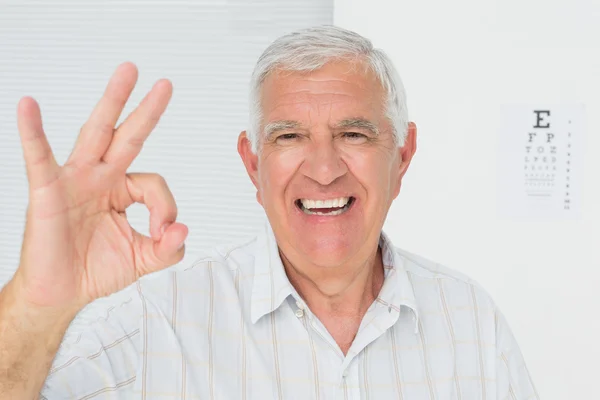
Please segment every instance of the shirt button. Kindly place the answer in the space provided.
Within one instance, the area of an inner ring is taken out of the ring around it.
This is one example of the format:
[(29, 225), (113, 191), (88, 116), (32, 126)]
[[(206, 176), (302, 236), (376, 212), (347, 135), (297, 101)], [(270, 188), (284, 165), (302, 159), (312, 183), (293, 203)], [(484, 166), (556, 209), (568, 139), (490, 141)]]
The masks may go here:
[(304, 311), (301, 309), (297, 309), (295, 312), (296, 317), (301, 318), (304, 316)]
[(345, 378), (346, 378), (348, 374), (347, 370), (344, 370), (342, 374), (342, 377)]

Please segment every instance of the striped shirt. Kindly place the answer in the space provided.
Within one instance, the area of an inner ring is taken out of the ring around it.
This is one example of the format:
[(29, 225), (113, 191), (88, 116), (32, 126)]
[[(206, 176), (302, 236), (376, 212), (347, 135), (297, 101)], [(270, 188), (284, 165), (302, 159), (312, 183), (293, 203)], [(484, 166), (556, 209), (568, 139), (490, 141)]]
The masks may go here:
[(344, 355), (332, 337), (296, 292), (285, 274), (272, 230), (267, 222), (254, 240), (242, 245), (219, 248), (187, 268), (179, 266), (145, 277), (121, 292), (95, 302), (81, 312), (67, 332), (42, 391), (42, 398), (51, 399), (345, 399), (466, 400), (487, 399), (516, 400), (539, 399), (518, 346), (503, 316), (487, 293), (475, 282), (459, 273), (394, 247), (388, 237), (382, 232), (380, 243), (384, 262), (385, 280), (379, 296), (367, 311), (349, 351)]

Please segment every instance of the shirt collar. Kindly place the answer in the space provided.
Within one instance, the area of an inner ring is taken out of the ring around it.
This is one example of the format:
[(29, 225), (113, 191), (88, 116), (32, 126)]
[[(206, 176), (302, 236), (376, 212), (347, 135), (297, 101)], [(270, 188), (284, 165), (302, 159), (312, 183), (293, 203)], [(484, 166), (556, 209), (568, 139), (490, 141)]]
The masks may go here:
[(408, 276), (408, 273), (405, 267), (405, 258), (398, 254), (389, 237), (383, 230), (380, 237), (379, 246), (382, 250), (382, 255), (385, 277), (385, 281), (378, 297), (377, 301), (400, 312), (402, 305), (413, 312), (414, 332), (418, 334), (419, 320), (419, 312), (413, 286)]
[(294, 290), (285, 272), (279, 253), (278, 246), (271, 227), (268, 220), (259, 232), (257, 239), (251, 302), (251, 319), (253, 324), (257, 322), (261, 317), (276, 310), (283, 302)]
[[(276, 310), (286, 298), (295, 292), (286, 274), (280, 256), (276, 240), (270, 224), (267, 220), (259, 232), (257, 239), (251, 302), (251, 320), (254, 325), (260, 318)], [(414, 314), (415, 332), (417, 332), (419, 315), (413, 288), (404, 265), (405, 260), (397, 254), (388, 236), (382, 231), (379, 244), (382, 249), (382, 254), (385, 276), (384, 284), (377, 299), (378, 302), (399, 311), (403, 305), (412, 310)]]

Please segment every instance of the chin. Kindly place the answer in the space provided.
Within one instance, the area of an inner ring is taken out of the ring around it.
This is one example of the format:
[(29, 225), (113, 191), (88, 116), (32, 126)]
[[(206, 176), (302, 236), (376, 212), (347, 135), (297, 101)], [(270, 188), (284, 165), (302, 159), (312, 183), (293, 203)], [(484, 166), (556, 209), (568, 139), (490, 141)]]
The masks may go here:
[(358, 241), (347, 238), (337, 236), (329, 238), (306, 237), (299, 240), (297, 247), (312, 264), (324, 268), (331, 268), (343, 265), (354, 258), (359, 250), (359, 245)]

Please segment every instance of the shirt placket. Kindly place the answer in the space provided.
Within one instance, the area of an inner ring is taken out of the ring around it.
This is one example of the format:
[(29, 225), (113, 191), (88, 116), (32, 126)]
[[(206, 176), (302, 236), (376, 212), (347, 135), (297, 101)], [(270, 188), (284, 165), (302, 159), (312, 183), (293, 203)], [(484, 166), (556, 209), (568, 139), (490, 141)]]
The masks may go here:
[(376, 302), (371, 307), (366, 314), (353, 343), (346, 356), (342, 352), (333, 338), (323, 325), (310, 311), (301, 299), (293, 299), (290, 295), (290, 304), (297, 318), (302, 319), (306, 328), (311, 330), (317, 334), (316, 336), (329, 345), (339, 362), (339, 370), (338, 377), (340, 385), (337, 398), (352, 400), (361, 400), (361, 390), (366, 390), (364, 382), (368, 377), (360, 377), (363, 372), (361, 365), (365, 356), (364, 351), (367, 346), (378, 338), (398, 320), (399, 314), (398, 309)]

